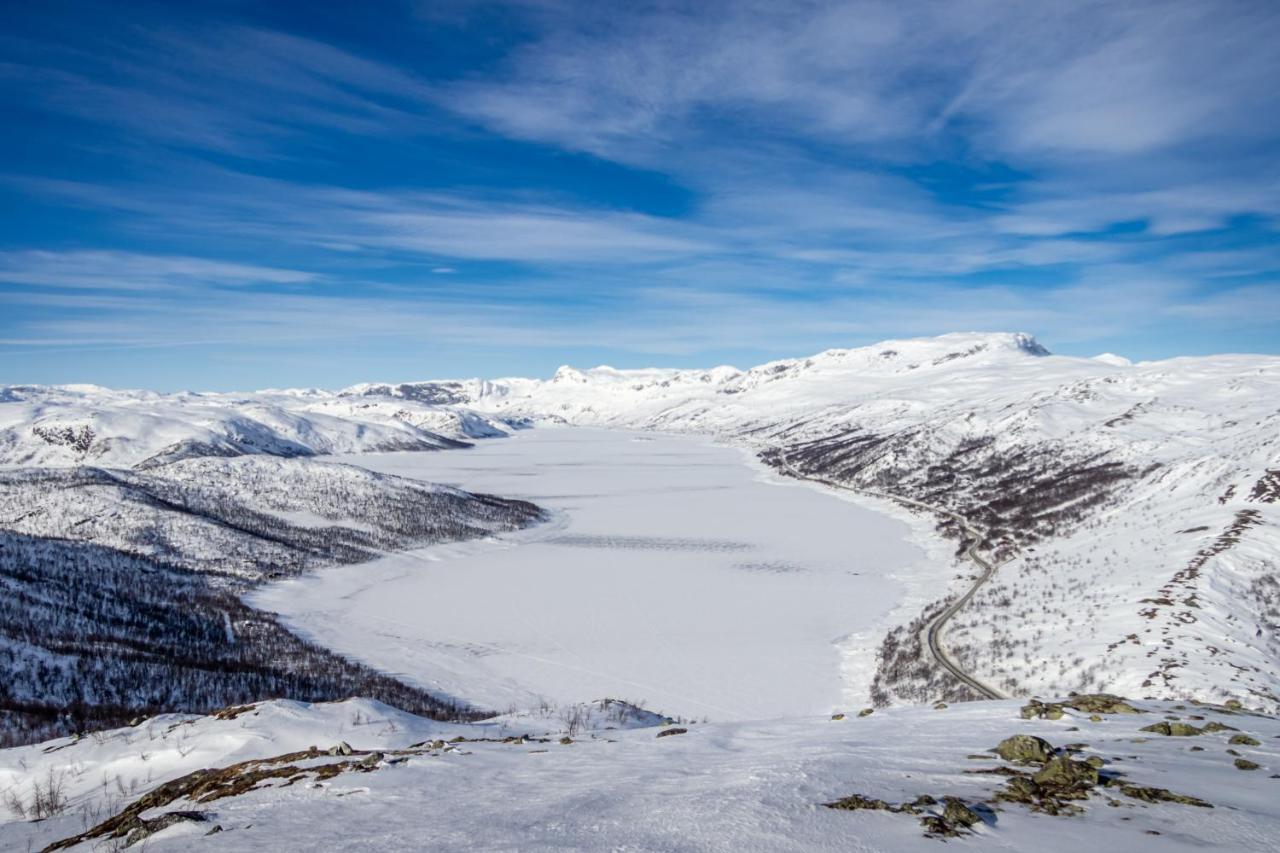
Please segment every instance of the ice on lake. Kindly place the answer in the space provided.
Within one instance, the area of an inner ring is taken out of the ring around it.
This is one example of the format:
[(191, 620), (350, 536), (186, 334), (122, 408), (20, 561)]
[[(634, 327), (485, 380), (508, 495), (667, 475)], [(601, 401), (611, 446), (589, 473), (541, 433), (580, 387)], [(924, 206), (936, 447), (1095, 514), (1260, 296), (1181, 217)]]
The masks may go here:
[(276, 583), (253, 594), (254, 605), (278, 612), (291, 627), (317, 642), (434, 691), (477, 705), (499, 710), (544, 699), (558, 704), (610, 696), (647, 702), (650, 708), (674, 715), (725, 720), (827, 712), (865, 699), (879, 626), (903, 595), (893, 577), (926, 559), (904, 522), (803, 485), (785, 483), (738, 451), (696, 438), (602, 430), (542, 428), (457, 451), (363, 455), (342, 460), (371, 469), (531, 501), (554, 511), (553, 522), (510, 537), (424, 549)]

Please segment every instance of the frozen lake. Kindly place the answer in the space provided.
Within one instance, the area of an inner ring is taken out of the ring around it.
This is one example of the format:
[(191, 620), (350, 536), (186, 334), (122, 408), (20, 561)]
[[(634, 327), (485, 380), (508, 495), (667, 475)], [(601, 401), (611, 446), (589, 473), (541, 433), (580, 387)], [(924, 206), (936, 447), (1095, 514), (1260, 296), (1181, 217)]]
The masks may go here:
[(540, 696), (557, 704), (609, 696), (641, 701), (666, 714), (722, 720), (827, 712), (865, 701), (881, 624), (903, 596), (896, 578), (926, 561), (907, 524), (836, 496), (780, 480), (739, 451), (696, 438), (599, 430), (541, 428), (460, 451), (365, 455), (341, 460), (371, 469), (534, 502), (557, 513), (554, 522), (507, 538), (428, 548), (273, 584), (253, 594), (253, 605), (280, 613), (291, 627), (313, 640), (431, 690), (489, 708), (528, 705)]

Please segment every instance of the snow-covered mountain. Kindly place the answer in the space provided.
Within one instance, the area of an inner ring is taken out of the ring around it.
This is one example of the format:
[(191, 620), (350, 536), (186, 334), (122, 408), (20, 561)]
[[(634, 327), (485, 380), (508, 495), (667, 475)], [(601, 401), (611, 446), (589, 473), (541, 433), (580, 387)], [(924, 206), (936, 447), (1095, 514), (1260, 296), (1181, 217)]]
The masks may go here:
[[(506, 380), (473, 385), (465, 402), (497, 416), (704, 433), (751, 447), (782, 470), (860, 489), (910, 498), (958, 512), (982, 526), (994, 557), (1011, 560), (956, 619), (948, 641), (968, 667), (1011, 692), (1109, 687), (1147, 696), (1248, 696), (1273, 708), (1280, 704), (1280, 586), (1276, 571), (1280, 542), (1280, 357), (1218, 356), (1131, 364), (1122, 359), (1056, 357), (1025, 334), (953, 334), (828, 352), (747, 369), (673, 370), (560, 369), (550, 381)], [(906, 625), (884, 645), (876, 698), (920, 701), (948, 691), (945, 673), (920, 670), (919, 632)], [(939, 591), (940, 603), (968, 585)]]
[[(1006, 564), (950, 624), (947, 644), (968, 668), (1008, 692), (1109, 688), (1144, 696), (1231, 696), (1280, 705), (1280, 584), (1275, 575), (1280, 548), (1280, 357), (1230, 355), (1135, 363), (1111, 354), (1087, 359), (1052, 355), (1029, 335), (970, 333), (897, 341), (765, 364), (751, 369), (635, 370), (562, 368), (550, 379), (457, 380), (361, 385), (334, 392), (301, 390), (232, 394), (158, 394), (83, 387), (11, 387), (0, 389), (0, 462), (9, 465), (95, 465), (146, 469), (180, 458), (243, 454), (302, 455), (394, 449), (437, 449), (537, 422), (696, 432), (750, 448), (779, 470), (861, 490), (918, 500), (962, 514), (985, 531), (985, 549)], [(944, 673), (924, 666), (918, 631), (905, 624), (885, 641), (875, 695), (881, 703), (965, 695)], [(957, 580), (915, 624), (968, 586), (967, 564), (957, 563)]]
[(462, 710), (453, 702), (404, 685), (290, 634), (273, 616), (244, 605), (239, 595), (255, 582), (334, 564), (364, 562), (388, 551), (489, 536), (535, 523), (543, 517), (535, 506), (370, 472), (356, 467), (314, 460), (246, 456), (191, 459), (132, 470), (88, 467), (0, 469), (0, 744), (101, 727), (160, 710), (205, 710), (268, 696), (322, 699), (358, 694), (378, 697), (424, 714), (453, 718)]
[(1132, 363), (1122, 357), (1062, 358), (1023, 334), (957, 334), (836, 351), (739, 370), (560, 369), (551, 379), (450, 380), (233, 394), (159, 394), (81, 386), (0, 388), (0, 665), (0, 732), (23, 742), (181, 707), (197, 711), (281, 694), (298, 700), (367, 695), (428, 717), (467, 718), (469, 710), (309, 643), (238, 595), (257, 579), (394, 550), (512, 530), (546, 517), (534, 505), (388, 476), (314, 457), (386, 450), (450, 450), (531, 425), (587, 425), (703, 434), (750, 450), (782, 474), (959, 514), (969, 527), (937, 514), (937, 532), (958, 539), (949, 585), (882, 639), (870, 703), (888, 705), (972, 697), (971, 689), (938, 665), (925, 646), (926, 625), (974, 584), (970, 547), (998, 567), (946, 627), (945, 646), (967, 672), (1012, 695), (1106, 690), (1133, 698), (1073, 695), (1054, 703), (982, 702), (753, 723), (667, 724), (663, 717), (620, 702), (515, 711), (473, 723), (435, 722), (365, 699), (330, 705), (271, 702), (205, 716), (161, 716), (121, 729), (0, 751), (0, 847), (119, 845), (145, 839), (149, 849), (314, 849), (431, 844), (441, 849), (575, 847), (932, 850), (936, 836), (973, 835), (1016, 849), (1075, 850), (1083, 843), (1267, 850), (1275, 845), (1276, 720), (1241, 708), (1280, 706), (1280, 357), (1224, 356)]
[(357, 392), (335, 394), (316, 391), (266, 391), (249, 394), (169, 393), (119, 391), (90, 386), (0, 386), (0, 465), (19, 466), (87, 464), (116, 467), (145, 466), (194, 457), (257, 454), (296, 456), (399, 450), (440, 450), (465, 446), (467, 439), (502, 435), (513, 427), (465, 408), (394, 395)]

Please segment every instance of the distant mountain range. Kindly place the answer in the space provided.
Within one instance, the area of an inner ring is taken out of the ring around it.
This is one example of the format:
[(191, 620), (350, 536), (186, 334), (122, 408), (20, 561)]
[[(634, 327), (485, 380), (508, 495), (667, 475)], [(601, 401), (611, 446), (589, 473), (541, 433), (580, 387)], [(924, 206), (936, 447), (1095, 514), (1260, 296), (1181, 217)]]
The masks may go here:
[[(894, 341), (742, 369), (636, 370), (560, 368), (551, 379), (458, 380), (359, 385), (339, 391), (277, 390), (238, 394), (119, 391), (89, 386), (12, 386), (0, 388), (0, 464), (8, 466), (89, 466), (144, 471), (187, 459), (252, 455), (294, 457), (392, 450), (446, 450), (534, 425), (567, 424), (698, 433), (749, 448), (785, 472), (922, 501), (960, 513), (982, 528), (992, 555), (1011, 561), (955, 619), (948, 642), (959, 661), (1009, 691), (1046, 693), (1105, 687), (1136, 696), (1245, 698), (1268, 707), (1280, 706), (1280, 532), (1280, 357), (1231, 355), (1132, 363), (1110, 354), (1091, 359), (1053, 355), (1027, 334), (972, 334)], [(875, 696), (884, 703), (964, 693), (943, 674), (912, 664), (920, 651), (908, 624), (885, 639)], [(937, 607), (966, 586), (938, 590)]]

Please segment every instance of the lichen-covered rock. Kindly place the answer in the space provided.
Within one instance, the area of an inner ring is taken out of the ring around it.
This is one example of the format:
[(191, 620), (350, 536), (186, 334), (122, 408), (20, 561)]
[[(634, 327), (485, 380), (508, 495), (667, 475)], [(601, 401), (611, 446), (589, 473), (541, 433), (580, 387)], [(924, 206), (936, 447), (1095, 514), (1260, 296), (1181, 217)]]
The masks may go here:
[(948, 798), (942, 815), (928, 815), (921, 818), (921, 824), (924, 828), (926, 836), (946, 838), (967, 834), (971, 828), (981, 822), (981, 817), (961, 800), (954, 798)]
[(1031, 778), (1043, 788), (1053, 788), (1057, 794), (1096, 786), (1099, 781), (1098, 770), (1086, 763), (1065, 757), (1057, 757), (1052, 759), (1038, 772)]
[(957, 826), (971, 827), (981, 823), (981, 817), (972, 809), (959, 799), (953, 798), (947, 798), (942, 817), (947, 823)]
[(1135, 714), (1143, 712), (1133, 706), (1123, 697), (1105, 693), (1081, 694), (1072, 696), (1066, 701), (1061, 703), (1062, 706), (1074, 709), (1084, 713), (1097, 714)]
[(1161, 722), (1143, 727), (1139, 731), (1149, 732), (1166, 736), (1183, 737), (1200, 735), (1204, 730), (1188, 723), (1174, 722)]
[(1003, 740), (995, 747), (995, 752), (1004, 760), (1017, 763), (1024, 763), (1045, 764), (1054, 754), (1054, 747), (1044, 739), (1031, 735), (1017, 734)]
[(869, 716), (874, 712), (873, 708), (867, 707), (858, 712), (858, 717), (865, 717)]
[(866, 810), (897, 811), (898, 809), (887, 802), (879, 799), (866, 797), (859, 794), (854, 794), (823, 805), (828, 808), (840, 810)]
[(1023, 719), (1029, 719), (1036, 718), (1054, 720), (1062, 718), (1064, 714), (1062, 705), (1055, 703), (1044, 703), (1033, 698), (1029, 703), (1021, 708), (1020, 712)]
[(1206, 808), (1213, 808), (1212, 804), (1195, 797), (1175, 793), (1163, 788), (1121, 784), (1120, 791), (1127, 796), (1147, 802), (1170, 802)]
[(997, 795), (999, 799), (1030, 804), (1039, 798), (1041, 791), (1040, 786), (1030, 778), (1018, 776), (1007, 780), (1004, 791)]
[(1254, 762), (1244, 758), (1236, 758), (1234, 764), (1237, 769), (1244, 770), (1255, 770), (1259, 769), (1260, 765)]
[(1228, 742), (1234, 745), (1259, 746), (1261, 745), (1260, 741), (1246, 734), (1238, 734), (1231, 737)]

